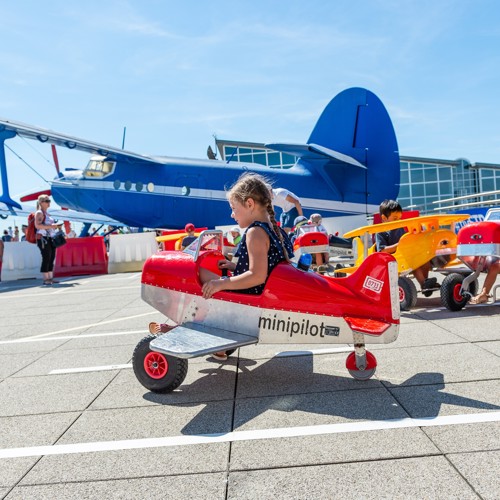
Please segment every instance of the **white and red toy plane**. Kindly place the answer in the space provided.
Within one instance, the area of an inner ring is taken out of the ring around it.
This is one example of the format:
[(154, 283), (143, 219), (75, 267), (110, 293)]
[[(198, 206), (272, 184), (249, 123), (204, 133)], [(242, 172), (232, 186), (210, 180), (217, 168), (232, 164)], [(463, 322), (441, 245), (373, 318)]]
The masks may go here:
[(218, 262), (223, 259), (223, 231), (203, 231), (199, 238), (184, 251), (163, 251), (150, 257), (144, 265), (142, 275), (142, 298), (168, 318), (176, 325), (166, 333), (146, 336), (136, 347), (133, 356), (133, 369), (140, 383), (149, 390), (156, 392), (169, 392), (181, 385), (187, 373), (188, 359), (222, 351), (230, 352), (242, 346), (259, 343), (274, 344), (317, 344), (332, 343), (353, 344), (353, 351), (347, 356), (346, 367), (355, 379), (367, 380), (374, 374), (377, 363), (374, 355), (365, 349), (367, 343), (381, 344), (395, 341), (399, 333), (400, 313), (397, 283), (398, 279), (397, 262), (387, 253), (377, 253), (368, 257), (356, 272), (346, 278), (333, 278), (302, 270), (286, 262), (280, 263), (270, 274), (262, 294), (252, 295), (230, 291), (219, 292), (209, 299), (203, 298), (200, 270), (204, 268), (221, 275)]

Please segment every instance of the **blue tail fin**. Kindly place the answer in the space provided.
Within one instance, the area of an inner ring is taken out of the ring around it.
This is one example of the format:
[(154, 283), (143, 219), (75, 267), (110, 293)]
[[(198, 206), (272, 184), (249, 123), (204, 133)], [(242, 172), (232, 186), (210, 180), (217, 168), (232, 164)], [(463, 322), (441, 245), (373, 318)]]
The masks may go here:
[(269, 148), (299, 156), (298, 162), (307, 169), (318, 171), (327, 184), (336, 191), (341, 200), (377, 206), (384, 198), (397, 198), (399, 190), (400, 174), (399, 156), (396, 136), (389, 116), (384, 106), (375, 94), (363, 88), (350, 88), (340, 93), (328, 104), (318, 120), (306, 144), (268, 144)]

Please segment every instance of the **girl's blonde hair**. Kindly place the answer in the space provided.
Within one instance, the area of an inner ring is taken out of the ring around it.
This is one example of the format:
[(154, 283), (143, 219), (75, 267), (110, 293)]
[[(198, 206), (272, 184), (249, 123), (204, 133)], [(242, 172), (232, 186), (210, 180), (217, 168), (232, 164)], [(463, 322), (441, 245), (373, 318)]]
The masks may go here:
[(281, 244), (286, 260), (290, 260), (284, 241), (284, 237), (278, 226), (275, 216), (272, 200), (272, 185), (270, 181), (263, 176), (259, 174), (251, 172), (244, 172), (238, 179), (229, 190), (227, 194), (227, 198), (243, 204), (249, 199), (253, 199), (257, 203), (265, 207), (268, 213), (273, 229)]

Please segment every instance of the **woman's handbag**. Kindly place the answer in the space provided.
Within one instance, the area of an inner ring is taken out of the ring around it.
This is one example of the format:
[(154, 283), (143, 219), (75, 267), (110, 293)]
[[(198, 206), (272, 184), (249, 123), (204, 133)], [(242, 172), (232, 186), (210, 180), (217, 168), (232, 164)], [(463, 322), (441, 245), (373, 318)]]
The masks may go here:
[(55, 248), (57, 248), (66, 244), (66, 238), (64, 232), (60, 230), (56, 232), (54, 236), (52, 238), (52, 243)]

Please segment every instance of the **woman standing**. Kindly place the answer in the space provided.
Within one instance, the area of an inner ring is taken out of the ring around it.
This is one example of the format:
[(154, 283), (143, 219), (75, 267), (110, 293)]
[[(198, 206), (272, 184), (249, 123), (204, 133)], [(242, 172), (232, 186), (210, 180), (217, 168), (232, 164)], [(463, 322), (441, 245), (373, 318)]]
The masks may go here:
[(35, 214), (35, 225), (37, 237), (37, 245), (41, 252), (42, 258), (41, 270), (44, 280), (43, 285), (49, 286), (56, 282), (53, 279), (53, 270), (56, 252), (56, 248), (53, 244), (52, 239), (58, 227), (55, 223), (54, 219), (48, 214), (48, 209), (52, 200), (46, 195), (39, 195), (37, 203), (37, 210)]

